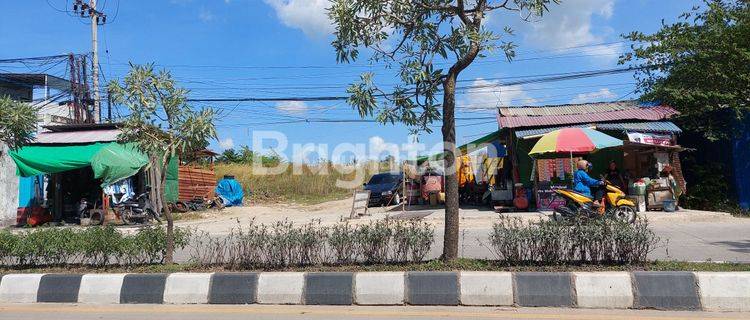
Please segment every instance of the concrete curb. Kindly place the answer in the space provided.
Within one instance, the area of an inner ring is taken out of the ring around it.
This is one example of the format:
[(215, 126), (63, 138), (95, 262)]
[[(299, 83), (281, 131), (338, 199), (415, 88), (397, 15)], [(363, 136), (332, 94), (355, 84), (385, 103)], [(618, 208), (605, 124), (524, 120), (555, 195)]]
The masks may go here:
[(132, 303), (145, 304), (254, 304), (383, 305), (445, 305), (571, 307), (590, 308), (731, 311), (750, 311), (750, 272), (721, 273), (699, 272), (577, 272), (573, 273), (501, 272), (389, 272), (335, 273), (267, 272), (261, 273), (186, 273), (164, 274), (10, 274), (0, 277), (0, 303), (29, 303), (40, 302), (102, 304)]
[(722, 272), (718, 273), (700, 272), (695, 273), (698, 284), (702, 305), (704, 310), (717, 311), (750, 311), (750, 272)]

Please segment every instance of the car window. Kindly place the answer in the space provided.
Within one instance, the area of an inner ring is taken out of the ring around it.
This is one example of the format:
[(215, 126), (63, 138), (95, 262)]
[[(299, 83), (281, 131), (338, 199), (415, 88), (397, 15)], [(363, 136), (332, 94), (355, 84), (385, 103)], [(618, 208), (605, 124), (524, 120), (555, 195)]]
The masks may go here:
[(374, 175), (367, 184), (382, 184), (393, 183), (399, 180), (399, 178), (397, 175), (385, 174), (381, 174), (377, 175)]

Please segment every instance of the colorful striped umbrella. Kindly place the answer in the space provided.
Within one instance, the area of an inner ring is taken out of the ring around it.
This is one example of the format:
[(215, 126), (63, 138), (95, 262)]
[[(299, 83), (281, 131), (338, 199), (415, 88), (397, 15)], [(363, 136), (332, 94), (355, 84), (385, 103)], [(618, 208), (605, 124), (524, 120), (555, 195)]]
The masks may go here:
[(574, 153), (586, 153), (605, 148), (611, 147), (622, 146), (624, 141), (610, 136), (590, 128), (565, 128), (550, 132), (542, 136), (532, 149), (529, 155), (536, 155), (552, 153), (568, 153), (572, 155)]

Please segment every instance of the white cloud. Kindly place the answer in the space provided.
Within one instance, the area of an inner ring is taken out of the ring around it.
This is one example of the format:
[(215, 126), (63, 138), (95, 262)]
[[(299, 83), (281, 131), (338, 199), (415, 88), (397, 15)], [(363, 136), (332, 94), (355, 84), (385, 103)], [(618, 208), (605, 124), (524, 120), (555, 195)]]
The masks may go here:
[(215, 20), (217, 18), (216, 17), (210, 10), (203, 8), (201, 8), (201, 9), (198, 16), (199, 20), (203, 21), (204, 22), (210, 22)]
[(607, 88), (603, 88), (595, 92), (583, 93), (579, 94), (573, 99), (569, 102), (573, 104), (592, 102), (607, 101), (615, 99), (618, 96)]
[(277, 103), (276, 108), (280, 112), (290, 114), (302, 114), (306, 113), (309, 108), (305, 102), (299, 101), (285, 101)]
[(234, 148), (234, 142), (232, 138), (225, 138), (227, 139), (220, 140), (219, 143), (220, 148), (224, 150)]
[(498, 80), (489, 81), (482, 79), (476, 79), (471, 86), (477, 88), (467, 92), (463, 107), (471, 109), (481, 109), (494, 108), (502, 106), (510, 106), (516, 104), (531, 104), (537, 101), (530, 97), (524, 90), (522, 85), (502, 86)]
[(328, 17), (326, 10), (330, 4), (329, 0), (263, 0), (275, 10), (278, 18), (284, 25), (301, 30), (309, 37), (322, 37), (332, 33), (334, 30), (332, 23)]
[(389, 155), (392, 156), (397, 160), (399, 159), (400, 150), (398, 145), (393, 143), (389, 143), (385, 141), (382, 137), (378, 136), (374, 136), (369, 139), (369, 154), (371, 159), (376, 160), (380, 160), (384, 158)]
[[(597, 18), (609, 19), (614, 13), (614, 0), (566, 0), (557, 5), (551, 5), (548, 12), (536, 21), (523, 24), (519, 26), (524, 29), (528, 28), (526, 39), (533, 44), (539, 47), (552, 48), (565, 48), (588, 45), (605, 42), (605, 34), (594, 34), (592, 26), (592, 19)], [(582, 54), (601, 56), (608, 60), (615, 58), (621, 49), (621, 44), (614, 44), (586, 48)], [(603, 27), (595, 27), (599, 30), (607, 30), (604, 32), (611, 32), (611, 28)]]

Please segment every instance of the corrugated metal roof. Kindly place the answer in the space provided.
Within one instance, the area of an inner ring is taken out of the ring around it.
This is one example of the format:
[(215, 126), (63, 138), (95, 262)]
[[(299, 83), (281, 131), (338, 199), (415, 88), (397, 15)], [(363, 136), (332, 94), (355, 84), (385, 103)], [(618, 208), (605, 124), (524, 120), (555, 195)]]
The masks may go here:
[(678, 126), (671, 122), (667, 121), (658, 121), (656, 122), (637, 122), (615, 123), (585, 124), (539, 128), (529, 129), (516, 131), (516, 136), (520, 138), (545, 134), (559, 129), (573, 127), (579, 128), (586, 127), (591, 127), (600, 130), (622, 131), (645, 132), (679, 133), (683, 131)]
[(580, 114), (553, 115), (537, 116), (505, 116), (499, 115), (498, 120), (501, 128), (513, 128), (532, 127), (551, 126), (567, 124), (577, 124), (594, 123), (627, 120), (643, 120), (656, 121), (666, 119), (679, 113), (672, 108), (667, 106), (655, 106), (653, 107), (637, 107), (621, 110), (597, 112), (588, 112)]
[(107, 130), (96, 130), (82, 131), (60, 132), (46, 132), (37, 134), (34, 144), (74, 144), (117, 141), (116, 140), (121, 131), (118, 129), (111, 129)]
[(682, 130), (676, 125), (669, 121), (658, 121), (654, 122), (638, 122), (616, 123), (606, 123), (596, 124), (596, 128), (600, 130), (616, 130), (625, 131), (648, 132), (682, 133)]
[(503, 117), (520, 116), (548, 116), (567, 115), (580, 114), (595, 113), (624, 110), (643, 107), (637, 100), (628, 100), (626, 101), (604, 102), (577, 104), (556, 105), (538, 106), (508, 107), (503, 107), (499, 108), (499, 112)]

